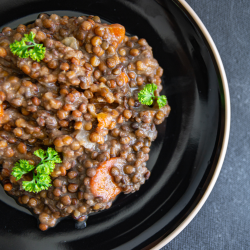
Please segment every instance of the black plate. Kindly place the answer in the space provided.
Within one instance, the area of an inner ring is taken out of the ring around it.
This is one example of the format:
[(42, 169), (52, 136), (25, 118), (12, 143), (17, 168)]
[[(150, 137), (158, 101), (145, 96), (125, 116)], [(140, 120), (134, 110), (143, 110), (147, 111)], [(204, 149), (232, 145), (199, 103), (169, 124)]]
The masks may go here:
[(129, 195), (120, 195), (110, 209), (92, 216), (88, 219), (86, 228), (81, 230), (76, 228), (73, 220), (63, 220), (56, 227), (42, 233), (37, 227), (37, 221), (24, 209), (19, 207), (12, 198), (8, 197), (0, 186), (0, 249), (9, 250), (33, 250), (72, 249), (76, 250), (149, 249), (175, 230), (199, 202), (211, 179), (217, 164), (221, 148), (224, 131), (225, 117), (224, 95), (217, 67), (209, 47), (194, 23), (189, 19), (184, 10), (177, 1), (171, 0), (160, 1), (146, 0), (127, 1), (121, 0), (80, 0), (55, 1), (51, 0), (0, 0), (0, 26), (8, 25), (15, 27), (19, 23), (33, 21), (39, 13), (44, 12), (65, 15), (83, 15), (80, 13), (98, 15), (106, 21), (123, 24), (129, 33), (145, 38), (153, 48), (154, 55), (164, 69), (164, 92), (167, 96), (172, 110), (167, 122), (158, 127), (159, 134), (157, 140), (153, 143), (148, 167), (152, 170), (151, 178), (141, 187), (140, 191)]

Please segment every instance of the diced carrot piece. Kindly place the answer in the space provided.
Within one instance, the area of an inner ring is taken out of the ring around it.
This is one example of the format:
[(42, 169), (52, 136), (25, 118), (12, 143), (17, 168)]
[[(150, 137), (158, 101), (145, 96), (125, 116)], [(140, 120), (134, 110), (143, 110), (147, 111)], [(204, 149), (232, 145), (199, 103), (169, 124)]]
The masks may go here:
[(95, 176), (91, 178), (90, 185), (90, 190), (95, 197), (102, 197), (104, 202), (106, 202), (110, 200), (115, 198), (122, 190), (114, 181), (114, 177), (110, 174), (110, 171), (113, 166), (123, 165), (125, 164), (125, 160), (121, 158), (117, 157), (101, 163), (97, 169)]
[(4, 114), (4, 111), (2, 103), (0, 106), (0, 116), (1, 118)]
[(109, 24), (109, 29), (111, 33), (115, 36), (116, 40), (116, 41), (118, 44), (122, 42), (125, 36), (125, 30), (124, 26), (123, 26), (119, 24), (111, 24), (110, 26)]
[(119, 75), (123, 77), (124, 81), (124, 83), (127, 83), (129, 80), (128, 76), (123, 72)]
[(125, 84), (128, 83), (129, 79), (127, 75), (123, 72), (118, 76), (117, 75), (116, 80), (122, 83), (121, 84), (122, 86), (125, 82)]
[(98, 127), (103, 128), (105, 128), (109, 126), (112, 120), (112, 116), (108, 113), (100, 112), (102, 113), (97, 114), (98, 126)]

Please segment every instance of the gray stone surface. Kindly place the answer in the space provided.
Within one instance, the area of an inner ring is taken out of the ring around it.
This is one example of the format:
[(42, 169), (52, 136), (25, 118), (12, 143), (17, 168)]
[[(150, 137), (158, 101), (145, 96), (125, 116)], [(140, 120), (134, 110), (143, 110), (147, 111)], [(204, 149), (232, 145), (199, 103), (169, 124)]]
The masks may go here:
[(161, 250), (169, 250), (175, 249), (186, 250), (214, 250), (227, 249), (231, 250), (250, 249), (250, 159), (250, 51), (250, 0), (186, 0), (198, 15), (203, 22), (210, 33), (217, 47), (223, 61), (228, 79), (231, 99), (231, 106), (232, 110), (230, 139), (227, 153), (223, 167), (217, 182), (213, 190), (205, 204), (193, 220), (178, 236)]

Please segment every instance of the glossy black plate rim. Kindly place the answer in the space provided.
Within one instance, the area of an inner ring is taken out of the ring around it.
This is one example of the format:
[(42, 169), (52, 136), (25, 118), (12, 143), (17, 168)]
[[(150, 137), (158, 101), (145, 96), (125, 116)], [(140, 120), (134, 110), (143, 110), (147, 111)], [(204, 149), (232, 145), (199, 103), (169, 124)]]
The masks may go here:
[[(210, 60), (212, 59), (212, 64), (214, 67), (218, 81), (215, 82), (220, 89), (219, 91), (221, 99), (219, 100), (220, 106), (220, 121), (218, 139), (214, 146), (214, 153), (210, 162), (212, 162), (206, 174), (203, 179), (196, 196), (189, 204), (189, 206), (184, 213), (180, 216), (175, 224), (169, 231), (165, 230), (166, 226), (167, 226), (165, 221), (161, 219), (161, 227), (164, 227), (155, 236), (151, 242), (144, 238), (144, 247), (139, 249), (159, 249), (169, 242), (181, 232), (185, 228), (198, 212), (208, 197), (217, 179), (221, 169), (226, 152), (229, 137), (230, 117), (230, 104), (228, 86), (224, 69), (219, 54), (209, 34), (197, 16), (187, 3), (183, 0), (171, 0), (172, 5), (176, 5), (183, 15), (187, 17), (188, 20), (194, 28), (196, 33), (199, 33), (208, 52), (209, 52)], [(166, 7), (164, 3), (166, 1), (156, 0), (152, 0), (152, 2), (156, 2), (164, 8)]]
[(222, 141), (220, 151), (217, 160), (214, 164), (216, 164), (213, 174), (205, 190), (203, 195), (192, 210), (180, 224), (169, 234), (163, 235), (156, 244), (152, 244), (150, 249), (155, 250), (159, 250), (167, 244), (177, 236), (193, 219), (198, 213), (208, 198), (216, 182), (222, 168), (226, 153), (229, 139), (230, 130), (231, 114), (230, 97), (228, 83), (224, 67), (220, 56), (216, 46), (213, 40), (208, 31), (198, 16), (188, 3), (184, 0), (173, 0), (178, 6), (188, 17), (196, 27), (198, 31), (203, 38), (207, 45), (211, 55), (220, 77), (220, 83), (223, 90), (225, 106), (224, 109), (224, 133), (222, 136)]

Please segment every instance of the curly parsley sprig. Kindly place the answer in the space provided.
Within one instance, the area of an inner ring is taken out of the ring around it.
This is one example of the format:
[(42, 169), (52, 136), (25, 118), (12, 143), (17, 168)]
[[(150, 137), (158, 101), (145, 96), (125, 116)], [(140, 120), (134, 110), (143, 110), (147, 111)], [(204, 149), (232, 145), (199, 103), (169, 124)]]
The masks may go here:
[(154, 95), (154, 91), (157, 90), (157, 85), (153, 83), (149, 84), (147, 84), (138, 94), (138, 99), (142, 104), (147, 105), (149, 106), (153, 104), (153, 100), (156, 99), (157, 99), (157, 103), (159, 107), (160, 108), (166, 105), (167, 101), (167, 99), (165, 95), (160, 96), (156, 96)]
[(44, 59), (45, 55), (46, 49), (47, 48), (43, 47), (43, 44), (39, 44), (35, 43), (34, 39), (36, 35), (32, 32), (28, 33), (30, 34), (24, 34), (24, 39), (23, 37), (21, 41), (14, 40), (16, 41), (10, 45), (10, 49), (13, 54), (16, 55), (21, 58), (27, 58), (29, 57), (34, 60), (38, 62), (40, 62), (40, 60)]
[(30, 192), (35, 192), (35, 193), (39, 192), (43, 190), (47, 190), (51, 185), (51, 180), (50, 175), (53, 171), (56, 163), (60, 163), (62, 162), (58, 154), (54, 149), (50, 148), (49, 148), (45, 151), (41, 149), (35, 151), (34, 153), (37, 157), (41, 158), (41, 162), (36, 166), (30, 165), (28, 161), (22, 159), (15, 163), (15, 167), (12, 169), (12, 173), (11, 173), (18, 181), (25, 174), (29, 173), (29, 172), (33, 171), (33, 179), (30, 181), (22, 181), (22, 185), (24, 190)]

